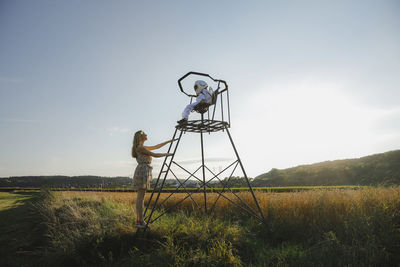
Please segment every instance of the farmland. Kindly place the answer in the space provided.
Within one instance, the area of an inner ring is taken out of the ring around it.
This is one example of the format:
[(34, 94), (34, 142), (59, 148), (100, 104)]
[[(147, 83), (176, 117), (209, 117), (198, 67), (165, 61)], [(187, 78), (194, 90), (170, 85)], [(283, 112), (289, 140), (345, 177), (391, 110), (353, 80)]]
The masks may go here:
[[(273, 187), (253, 187), (253, 189), (257, 191), (276, 192), (292, 192), (308, 190), (325, 189), (357, 189), (366, 188), (366, 186), (352, 186), (346, 185), (348, 186), (295, 186)], [(74, 191), (97, 192), (136, 192), (132, 187), (126, 188), (110, 188), (88, 187), (76, 188), (50, 187), (48, 188), (44, 187), (44, 188), (48, 189), (52, 191)], [(15, 191), (40, 191), (43, 187), (5, 187), (0, 187), (0, 191), (10, 192)], [(179, 187), (171, 188), (163, 187), (162, 192), (168, 193), (175, 192), (183, 192), (187, 191), (190, 192), (203, 191), (203, 188), (185, 188)], [(248, 191), (248, 187), (230, 187), (223, 190), (226, 191), (232, 191), (237, 192), (244, 191)], [(206, 191), (211, 193), (214, 192), (221, 192), (224, 188), (206, 188)], [(151, 192), (155, 189), (149, 189), (148, 192)]]
[[(80, 191), (0, 192), (0, 213), (2, 232), (1, 249), (3, 265), (18, 266), (22, 265), (67, 266), (151, 266), (286, 266), (337, 266), (350, 265), (355, 266), (376, 265), (397, 266), (400, 262), (400, 187), (369, 187), (354, 189), (332, 188), (320, 188), (291, 192), (255, 191), (267, 223), (262, 224), (224, 199), (220, 199), (213, 214), (205, 216), (198, 212), (189, 199), (153, 223), (145, 235), (137, 233), (133, 224), (135, 216), (134, 207), (136, 192), (84, 192)], [(183, 197), (184, 193), (174, 194), (155, 215), (172, 206)], [(237, 192), (244, 200), (254, 207), (249, 192)], [(193, 194), (193, 198), (202, 206), (202, 194)], [(218, 196), (214, 193), (208, 193), (210, 204)], [(12, 231), (5, 231), (7, 224), (16, 226)], [(162, 193), (161, 200), (170, 194)]]

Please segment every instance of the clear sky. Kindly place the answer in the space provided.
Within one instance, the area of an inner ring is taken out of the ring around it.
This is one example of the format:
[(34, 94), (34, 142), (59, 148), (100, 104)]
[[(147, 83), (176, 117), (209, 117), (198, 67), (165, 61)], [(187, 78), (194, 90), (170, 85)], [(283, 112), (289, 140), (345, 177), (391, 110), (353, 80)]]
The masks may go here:
[[(230, 87), (232, 134), (248, 175), (254, 177), (273, 168), (282, 168), (328, 160), (358, 157), (400, 148), (400, 1), (98, 1), (28, 1), (0, 0), (0, 177), (23, 175), (79, 175), (132, 176), (136, 163), (130, 156), (133, 133), (140, 129), (147, 131), (149, 146), (171, 138), (176, 122), (189, 99), (179, 92), (176, 80), (188, 71), (205, 72), (227, 81)], [(233, 158), (226, 135), (219, 133), (206, 136), (207, 156), (212, 167), (217, 169)], [(199, 162), (200, 136), (186, 133), (186, 144), (178, 151), (177, 160)], [(154, 159), (155, 168), (160, 165), (161, 159)]]

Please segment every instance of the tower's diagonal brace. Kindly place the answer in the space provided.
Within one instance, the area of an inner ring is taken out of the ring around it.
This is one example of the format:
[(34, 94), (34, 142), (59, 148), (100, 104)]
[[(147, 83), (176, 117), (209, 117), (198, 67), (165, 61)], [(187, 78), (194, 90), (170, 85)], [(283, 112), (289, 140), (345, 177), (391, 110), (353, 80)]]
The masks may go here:
[[(200, 187), (204, 187), (207, 186), (208, 188), (212, 188), (208, 183), (213, 179), (217, 178), (218, 180), (222, 182), (218, 177), (218, 175), (219, 175), (236, 163), (237, 163), (235, 167), (240, 163), (239, 159), (232, 163), (227, 167), (216, 175), (214, 174), (207, 168), (214, 176), (213, 178), (208, 181), (204, 183), (201, 179), (194, 175), (202, 166), (198, 167), (195, 172), (192, 173), (174, 161), (172, 161), (172, 162), (190, 175), (189, 178), (187, 178), (185, 182), (190, 178), (193, 177), (201, 183)], [(234, 194), (247, 208), (247, 209), (240, 205), (236, 203), (219, 191), (215, 189), (213, 191), (219, 195), (218, 197), (222, 197), (226, 199), (235, 206), (247, 212), (261, 221), (264, 221), (263, 217), (261, 217), (249, 206), (239, 197), (235, 194)], [(202, 188), (198, 188), (197, 190), (192, 193), (187, 193), (188, 195), (186, 197), (179, 201), (177, 203), (166, 210), (154, 219), (150, 221), (150, 218), (148, 218), (150, 224), (151, 223), (153, 222), (157, 219), (163, 215), (170, 210), (176, 207), (189, 197), (194, 193), (198, 193)], [(166, 199), (164, 199), (162, 203), (160, 203), (159, 207), (169, 199), (169, 197), (173, 195), (175, 193), (171, 193)], [(153, 206), (153, 210), (155, 207), (156, 202)], [(177, 192), (179, 187), (178, 187), (176, 191), (174, 192)], [(226, 185), (226, 183), (224, 187), (225, 189)]]
[[(231, 178), (238, 165), (238, 161), (236, 161), (236, 164), (231, 173), (228, 179), (229, 182), (230, 176)], [(212, 212), (214, 208), (215, 207), (218, 200), (219, 200), (220, 196), (218, 196), (213, 205), (211, 209)], [(226, 184), (225, 182), (222, 190), (222, 194), (224, 191), (224, 189), (227, 184), (227, 181)]]
[[(203, 184), (206, 186), (208, 186), (208, 188), (212, 188), (214, 192), (218, 194), (229, 201), (236, 206), (246, 211), (260, 219), (263, 222), (262, 217), (258, 216), (253, 210), (253, 209), (246, 204), (240, 197), (238, 197), (240, 201), (246, 205), (246, 206), (250, 208), (250, 210), (247, 210), (243, 207), (234, 202), (229, 198), (224, 195), (219, 191), (214, 188), (213, 188), (207, 183)], [(235, 195), (233, 192), (232, 193)]]
[[(234, 164), (238, 162), (237, 160), (236, 160), (227, 167), (218, 173), (217, 175), (219, 175), (224, 172), (224, 171), (228, 169)], [(191, 174), (190, 172), (180, 165), (174, 161), (171, 163), (173, 163), (179, 167), (186, 172), (190, 174)], [(210, 183), (212, 180), (216, 178), (216, 176), (214, 176), (214, 177), (207, 181), (206, 184)], [(201, 179), (193, 175), (193, 177), (197, 179), (198, 181), (202, 182)], [(198, 167), (201, 168), (201, 167), (202, 166)]]
[[(235, 206), (247, 212), (261, 221), (263, 221), (263, 219), (254, 212), (253, 209), (247, 209), (231, 200), (231, 199), (227, 197), (217, 190), (213, 189), (215, 190), (213, 191), (219, 195), (218, 197), (222, 197), (226, 199)], [(150, 217), (146, 219), (150, 222), (147, 223), (152, 223), (155, 221), (170, 210), (180, 205), (182, 202), (193, 194), (198, 192), (203, 188), (198, 188), (197, 190), (192, 193), (187, 193), (187, 196), (179, 201), (174, 205), (165, 210), (158, 216), (154, 219), (150, 221)], [(189, 174), (190, 174), (189, 178), (187, 178), (186, 181), (190, 178), (193, 177), (199, 181), (201, 183), (202, 183), (201, 179), (194, 175), (201, 167), (197, 168), (195, 172), (191, 173), (183, 167), (174, 161), (171, 162), (175, 164)], [(216, 175), (212, 174), (214, 175), (213, 179), (215, 178), (233, 165), (233, 164), (238, 163), (238, 159), (237, 161), (235, 161), (223, 170)], [(165, 199), (164, 199), (162, 203), (160, 203), (159, 207), (168, 200), (169, 197), (173, 195), (173, 193), (172, 193)], [(200, 186), (207, 186), (208, 188), (212, 188), (208, 183), (212, 180), (210, 180)], [(153, 205), (154, 210), (156, 205)], [(240, 198), (239, 199), (243, 202)]]
[(186, 194), (188, 194), (191, 199), (196, 205), (200, 210), (200, 207), (196, 201), (192, 198), (191, 194), (189, 194), (189, 193), (186, 189), (186, 187), (184, 187), (184, 184), (182, 184), (172, 170), (170, 170), (172, 174), (180, 184), (184, 190)]
[[(250, 214), (262, 222), (263, 222), (263, 218), (258, 215), (259, 214), (254, 213), (252, 209), (250, 210), (247, 209), (236, 203), (229, 198), (220, 193), (219, 191), (215, 190), (216, 193), (227, 200), (235, 206)], [(187, 196), (176, 203), (172, 206), (165, 210), (153, 220), (149, 221), (149, 223), (153, 223), (154, 222), (159, 218), (165, 214), (169, 211), (178, 206), (189, 197), (189, 195), (191, 195), (197, 193), (202, 189), (200, 188), (199, 188), (194, 192), (192, 193)]]
[(224, 198), (237, 207), (247, 212), (255, 217), (261, 221), (263, 221), (263, 218), (258, 215), (252, 211), (254, 210), (252, 209), (249, 210), (238, 204), (234, 202), (234, 201), (227, 197), (222, 193), (216, 190), (213, 191), (218, 194), (222, 197)]
[[(163, 211), (161, 214), (151, 221), (148, 223), (152, 223), (165, 214), (170, 210), (176, 207), (181, 203), (188, 198), (190, 194), (189, 195), (179, 201), (169, 208)], [(197, 193), (199, 190), (196, 192), (193, 193)]]
[[(251, 210), (249, 210), (240, 205), (239, 205), (233, 201), (229, 198), (220, 193), (219, 191), (215, 190), (215, 192), (221, 196), (226, 199), (235, 206), (250, 214), (261, 221), (262, 222), (264, 222), (263, 218), (258, 215)], [(165, 210), (158, 216), (154, 219), (149, 222), (150, 223), (152, 223), (165, 214), (170, 210), (178, 206), (185, 200), (189, 197), (189, 195), (187, 196), (176, 203), (172, 206)], [(199, 188), (194, 192), (192, 194), (198, 193), (201, 189), (202, 188)]]
[[(242, 203), (253, 212), (256, 214), (256, 213), (253, 209), (252, 207), (251, 207), (241, 198), (234, 192), (233, 193), (232, 189), (228, 186), (228, 189), (230, 189), (230, 193), (232, 193), (235, 197), (239, 199), (241, 203)], [(232, 177), (233, 171), (231, 175), (232, 176), (230, 176), (225, 184), (223, 189), (221, 193), (222, 194), (224, 193), (224, 189), (226, 185), (228, 185), (228, 183), (231, 177)], [(205, 166), (209, 172), (213, 174), (214, 176), (215, 174), (206, 166)], [(221, 181), (218, 177), (216, 178), (220, 181)], [(215, 203), (216, 203), (218, 199), (217, 199)], [(236, 168), (237, 164), (235, 167)]]
[[(169, 196), (162, 201), (159, 205), (160, 208), (174, 193), (178, 193), (179, 191), (180, 186), (176, 188), (175, 192), (171, 192)], [(195, 173), (202, 167), (200, 166), (196, 171), (187, 178), (183, 183), (187, 183), (185, 182), (188, 181), (194, 174)], [(156, 205), (153, 205), (153, 209), (157, 208), (156, 207)], [(148, 217), (145, 217), (145, 221), (147, 218)], [(150, 202), (147, 204), (150, 205)]]
[[(218, 197), (222, 197), (226, 199), (236, 206), (244, 210), (245, 210), (262, 221), (263, 221), (262, 217), (258, 216), (255, 211), (242, 200), (242, 199), (232, 192), (244, 205), (250, 209), (251, 210), (247, 210), (243, 207), (234, 202), (229, 198), (223, 195), (224, 194), (218, 191), (219, 190), (214, 189), (213, 191), (219, 195)], [(197, 177), (192, 173), (191, 173), (183, 167), (176, 163), (176, 162), (172, 162), (174, 163), (192, 176), (196, 179), (201, 183), (202, 183), (201, 179)], [(208, 183), (212, 180), (210, 180), (205, 183), (200, 185), (201, 186), (207, 186), (208, 188), (212, 188)], [(218, 175), (222, 173), (227, 169), (238, 161), (235, 161), (230, 165), (218, 174)], [(174, 205), (174, 206), (169, 208), (168, 210), (179, 205), (183, 200), (187, 198), (186, 196), (185, 198)], [(202, 189), (200, 188), (199, 188), (194, 192), (191, 194), (196, 193), (200, 191)], [(213, 178), (214, 178), (218, 177), (217, 176), (216, 174)], [(171, 193), (170, 197), (173, 194)], [(165, 201), (164, 199), (163, 204)], [(165, 214), (165, 213), (166, 212), (162, 213)], [(197, 172), (198, 168), (196, 171)]]

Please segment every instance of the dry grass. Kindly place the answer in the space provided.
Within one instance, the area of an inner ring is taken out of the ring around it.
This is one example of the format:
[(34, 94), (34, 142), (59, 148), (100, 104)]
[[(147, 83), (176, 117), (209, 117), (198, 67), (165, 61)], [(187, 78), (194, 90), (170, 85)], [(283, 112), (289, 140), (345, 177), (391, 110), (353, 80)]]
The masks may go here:
[[(328, 219), (331, 223), (342, 221), (351, 214), (367, 214), (377, 209), (381, 209), (390, 213), (400, 208), (400, 187), (391, 187), (387, 188), (368, 188), (357, 190), (338, 189), (332, 190), (315, 190), (286, 193), (278, 193), (254, 192), (266, 219), (272, 215), (276, 219), (284, 221), (293, 221), (303, 224), (311, 224), (316, 225), (325, 223)], [(73, 198), (86, 198), (94, 200), (109, 200), (122, 204), (134, 206), (136, 198), (136, 193), (92, 192), (77, 192), (66, 191), (57, 193), (64, 199)], [(170, 196), (170, 193), (161, 193), (158, 203), (163, 203), (163, 208), (167, 209), (173, 207), (185, 197), (188, 197), (176, 207), (180, 210), (193, 211), (198, 210), (197, 205), (204, 210), (204, 197), (203, 193), (196, 193), (191, 196), (197, 204), (185, 193), (176, 193)], [(207, 193), (207, 205), (209, 209), (214, 203), (218, 199), (215, 209), (216, 213), (223, 213), (229, 211), (236, 211), (238, 208), (225, 198), (220, 196), (216, 193)], [(257, 211), (257, 207), (250, 192), (238, 192), (237, 195), (253, 209)], [(241, 206), (245, 205), (238, 198), (231, 193), (226, 193), (225, 196)], [(145, 203), (147, 203), (151, 194), (146, 193)], [(152, 204), (153, 204), (157, 195), (153, 195)], [(166, 202), (163, 201), (168, 197)]]
[[(43, 215), (49, 238), (49, 265), (59, 262), (60, 257), (72, 262), (72, 266), (82, 266), (93, 265), (98, 262), (111, 263), (127, 261), (130, 265), (142, 265), (151, 262), (155, 265), (222, 265), (229, 266), (238, 265), (273, 266), (279, 265), (326, 266), (387, 266), (394, 262), (400, 262), (398, 251), (400, 244), (400, 186), (386, 188), (364, 188), (356, 190), (344, 189), (315, 190), (285, 193), (255, 192), (266, 221), (265, 226), (247, 215), (243, 216), (237, 207), (222, 197), (218, 199), (215, 216), (196, 216), (197, 208), (191, 198), (187, 198), (178, 206), (153, 224), (147, 238), (150, 243), (142, 243), (146, 239), (136, 238), (134, 226), (136, 193), (129, 192), (54, 192), (49, 202), (45, 203), (38, 209)], [(160, 209), (167, 209), (173, 207), (187, 195), (183, 193), (178, 193), (171, 196)], [(256, 211), (256, 206), (251, 194), (247, 192), (240, 192), (236, 194)], [(204, 196), (202, 192), (191, 195), (200, 207), (204, 209)], [(218, 197), (217, 193), (207, 193), (207, 206), (211, 207)], [(232, 193), (225, 194), (236, 203), (241, 203)], [(163, 192), (158, 203), (162, 202), (171, 194)], [(160, 211), (156, 210), (154, 217), (160, 216)], [(144, 201), (149, 202), (149, 192)]]
[(74, 191), (59, 191), (61, 192), (56, 192), (56, 194), (65, 199), (74, 198), (86, 198), (94, 200), (98, 200), (107, 199), (121, 203), (128, 204), (134, 204), (136, 199), (136, 193), (132, 192), (106, 192)]

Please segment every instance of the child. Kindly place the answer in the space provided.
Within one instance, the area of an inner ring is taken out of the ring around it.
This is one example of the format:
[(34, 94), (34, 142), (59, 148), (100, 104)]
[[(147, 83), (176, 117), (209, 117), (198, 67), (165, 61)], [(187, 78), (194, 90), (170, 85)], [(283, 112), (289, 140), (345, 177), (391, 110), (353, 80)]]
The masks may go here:
[(187, 105), (182, 113), (182, 119), (177, 122), (180, 124), (186, 124), (190, 113), (198, 104), (206, 102), (206, 103), (210, 101), (212, 97), (207, 89), (208, 86), (206, 82), (202, 80), (197, 80), (194, 85), (194, 89), (196, 93), (197, 97), (195, 102), (188, 105)]

